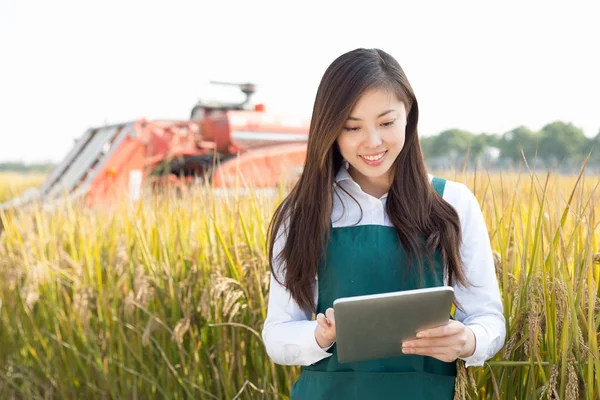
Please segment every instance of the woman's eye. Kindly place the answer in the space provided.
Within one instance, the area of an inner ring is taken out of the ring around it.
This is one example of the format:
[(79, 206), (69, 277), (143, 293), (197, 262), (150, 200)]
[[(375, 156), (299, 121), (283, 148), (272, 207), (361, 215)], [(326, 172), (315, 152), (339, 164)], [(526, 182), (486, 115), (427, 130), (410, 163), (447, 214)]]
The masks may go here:
[(388, 127), (393, 125), (395, 121), (388, 121), (390, 122), (386, 122), (381, 125), (387, 127)]
[(361, 128), (357, 127), (344, 127), (344, 130), (349, 131), (357, 131)]

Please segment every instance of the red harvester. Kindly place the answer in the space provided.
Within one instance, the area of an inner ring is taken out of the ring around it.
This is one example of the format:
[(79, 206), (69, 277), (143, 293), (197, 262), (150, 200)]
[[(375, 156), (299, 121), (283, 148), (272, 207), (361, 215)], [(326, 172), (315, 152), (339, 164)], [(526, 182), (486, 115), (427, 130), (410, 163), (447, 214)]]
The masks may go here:
[(282, 181), (295, 181), (304, 164), (309, 123), (307, 119), (286, 119), (267, 112), (262, 105), (250, 106), (249, 101), (256, 88), (253, 84), (236, 84), (247, 96), (242, 104), (232, 103), (199, 102), (192, 110), (190, 120), (180, 121), (148, 121), (144, 119), (126, 123), (89, 129), (76, 142), (71, 150), (52, 172), (37, 192), (13, 200), (0, 206), (6, 208), (19, 205), (34, 199), (47, 202), (66, 194), (71, 197), (81, 199), (87, 204), (110, 204), (126, 195), (136, 201), (144, 187), (150, 184), (159, 186), (167, 182), (179, 184), (183, 181), (193, 181), (209, 179), (213, 187), (231, 187), (235, 185), (246, 185), (250, 187), (275, 187)]

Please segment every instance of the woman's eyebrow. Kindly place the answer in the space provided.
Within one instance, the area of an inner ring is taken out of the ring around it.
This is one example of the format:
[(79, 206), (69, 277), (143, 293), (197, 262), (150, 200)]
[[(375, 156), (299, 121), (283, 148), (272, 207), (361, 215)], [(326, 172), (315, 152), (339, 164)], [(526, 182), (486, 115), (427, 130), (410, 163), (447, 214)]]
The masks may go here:
[[(396, 111), (395, 109), (391, 109), (387, 110), (378, 115), (377, 118), (379, 118), (391, 112)], [(361, 119), (351, 116), (350, 117), (349, 115), (348, 120), (360, 121)]]

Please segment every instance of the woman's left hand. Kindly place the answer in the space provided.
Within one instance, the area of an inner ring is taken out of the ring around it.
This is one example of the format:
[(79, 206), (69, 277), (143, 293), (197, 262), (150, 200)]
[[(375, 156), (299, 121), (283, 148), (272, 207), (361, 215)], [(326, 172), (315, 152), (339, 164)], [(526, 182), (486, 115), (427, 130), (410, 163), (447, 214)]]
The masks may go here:
[(445, 362), (454, 362), (458, 357), (465, 358), (471, 356), (475, 350), (475, 336), (471, 329), (460, 322), (451, 319), (447, 325), (422, 331), (417, 334), (417, 339), (403, 342), (403, 353), (408, 354), (428, 356), (438, 359)]

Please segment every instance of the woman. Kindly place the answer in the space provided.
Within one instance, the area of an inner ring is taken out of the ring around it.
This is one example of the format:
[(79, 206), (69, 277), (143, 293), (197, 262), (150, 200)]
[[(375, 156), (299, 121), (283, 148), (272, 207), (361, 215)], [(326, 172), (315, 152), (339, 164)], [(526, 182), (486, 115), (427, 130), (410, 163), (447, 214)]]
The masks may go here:
[[(267, 317), (262, 334), (267, 352), (277, 364), (306, 366), (291, 392), (292, 399), (334, 399), (443, 398), (453, 398), (457, 359), (466, 360), (466, 366), (479, 366), (498, 352), (504, 343), (505, 323), (487, 229), (477, 200), (466, 185), (433, 177), (427, 173), (417, 134), (418, 104), (410, 84), (397, 61), (387, 53), (376, 49), (358, 49), (339, 56), (326, 70), (317, 92), (309, 134), (306, 164), (297, 184), (275, 212), (269, 228), (269, 254), (272, 274)], [(335, 320), (332, 305), (336, 298), (445, 285), (453, 285), (457, 307), (456, 316), (446, 326), (419, 332), (419, 338), (402, 344), (404, 357), (341, 364), (337, 361)]]

